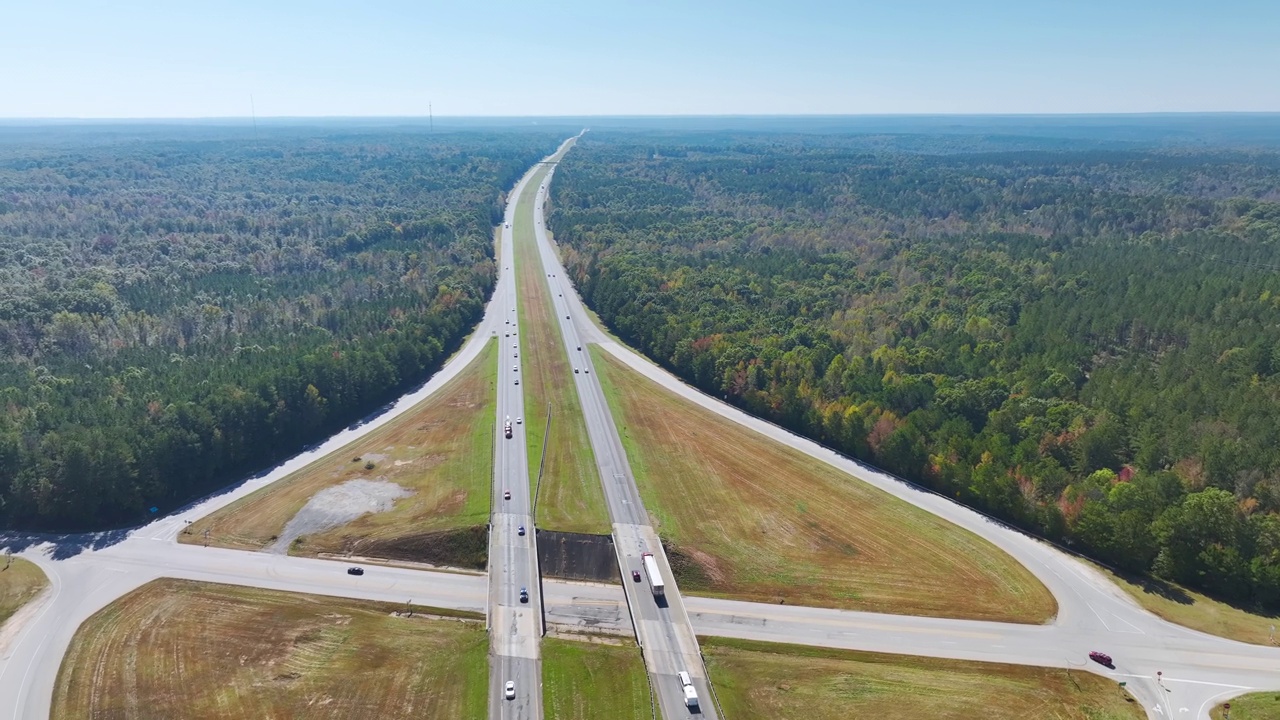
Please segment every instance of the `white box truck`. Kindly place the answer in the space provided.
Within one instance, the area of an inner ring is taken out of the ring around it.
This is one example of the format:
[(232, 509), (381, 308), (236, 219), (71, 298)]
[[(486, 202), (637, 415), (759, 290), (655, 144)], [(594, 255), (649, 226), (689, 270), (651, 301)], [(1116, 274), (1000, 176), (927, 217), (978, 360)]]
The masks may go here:
[(644, 569), (650, 583), (653, 595), (656, 597), (663, 597), (665, 594), (665, 584), (658, 565), (652, 553), (643, 553), (642, 558)]

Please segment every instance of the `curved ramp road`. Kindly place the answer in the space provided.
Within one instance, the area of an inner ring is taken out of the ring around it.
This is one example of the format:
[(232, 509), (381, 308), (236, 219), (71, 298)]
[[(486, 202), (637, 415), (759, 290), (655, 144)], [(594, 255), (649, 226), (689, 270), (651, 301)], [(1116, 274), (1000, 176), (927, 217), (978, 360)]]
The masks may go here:
[[(1280, 649), (1232, 642), (1167, 623), (1144, 611), (1109, 580), (1078, 559), (939, 496), (919, 490), (704, 395), (612, 339), (593, 324), (565, 274), (541, 225), (548, 174), (537, 197), (535, 232), (556, 305), (571, 359), (585, 371), (575, 379), (606, 492), (624, 574), (639, 568), (639, 552), (654, 552), (665, 573), (670, 573), (642, 507), (614, 426), (582, 343), (593, 341), (631, 368), (686, 399), (840, 469), (984, 537), (1025, 564), (1055, 594), (1060, 610), (1053, 623), (1041, 626), (938, 619), (681, 597), (668, 576), (666, 607), (655, 604), (646, 583), (601, 584), (538, 581), (529, 501), (526, 444), (518, 433), (507, 442), (498, 423), (489, 576), (368, 565), (365, 576), (346, 575), (347, 563), (177, 544), (177, 536), (190, 523), (375, 429), (445, 384), (477, 357), (486, 342), (514, 323), (515, 292), (510, 232), (503, 233), (499, 284), (481, 322), (463, 348), (425, 386), (399, 400), (384, 415), (339, 433), (321, 445), (230, 491), (133, 531), (44, 539), (5, 538), (2, 542), (38, 564), (50, 578), (50, 590), (7, 631), (8, 643), (0, 649), (0, 718), (48, 719), (54, 682), (69, 642), (82, 621), (117, 598), (154, 578), (168, 577), (489, 613), (492, 634), (491, 717), (541, 717), (538, 641), (544, 609), (548, 622), (580, 628), (631, 633), (632, 617), (667, 720), (686, 716), (674, 673), (682, 669), (693, 673), (705, 716), (713, 716), (693, 632), (759, 640), (986, 661), (1084, 669), (1126, 682), (1152, 718), (1200, 720), (1214, 704), (1251, 690), (1280, 689)], [(517, 418), (522, 398), (510, 373), (501, 373), (512, 385), (499, 391), (499, 423), (508, 412)], [(1109, 670), (1086, 660), (1093, 648), (1112, 654), (1117, 666)], [(506, 676), (516, 678), (517, 700), (500, 699)], [(530, 591), (527, 605), (517, 597), (521, 586)]]

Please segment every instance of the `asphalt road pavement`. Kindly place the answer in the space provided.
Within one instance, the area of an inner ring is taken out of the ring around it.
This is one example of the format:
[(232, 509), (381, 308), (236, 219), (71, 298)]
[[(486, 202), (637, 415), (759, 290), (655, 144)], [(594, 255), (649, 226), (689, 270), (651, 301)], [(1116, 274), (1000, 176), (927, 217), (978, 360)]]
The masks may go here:
[[(651, 672), (657, 667), (665, 717), (673, 678), (665, 672), (676, 663), (691, 662), (676, 627), (704, 634), (898, 653), (1071, 668), (1099, 673), (1126, 683), (1152, 718), (1206, 719), (1211, 706), (1247, 691), (1280, 689), (1280, 649), (1237, 643), (1167, 623), (1145, 611), (1103, 575), (1071, 555), (943, 498), (913, 487), (698, 392), (597, 329), (562, 271), (538, 222), (538, 239), (546, 272), (556, 275), (569, 322), (562, 322), (562, 333), (576, 344), (595, 341), (614, 357), (686, 399), (820, 460), (986, 538), (1027, 566), (1052, 592), (1060, 605), (1056, 619), (1044, 626), (975, 622), (681, 597), (676, 617), (647, 597), (648, 583), (625, 582), (627, 596), (616, 586), (546, 580), (539, 588), (548, 621), (574, 629), (629, 630), (633, 610)], [(537, 624), (489, 607), (495, 591), (510, 608), (510, 589), (524, 578), (512, 575), (495, 583), (481, 575), (368, 565), (364, 576), (346, 575), (347, 562), (179, 545), (175, 539), (189, 524), (370, 432), (443, 386), (465, 368), (509, 321), (515, 276), (504, 265), (494, 297), (469, 341), (429, 382), (392, 405), (386, 413), (335, 435), (323, 444), (225, 492), (132, 531), (43, 538), (10, 536), (2, 542), (38, 564), (50, 578), (51, 589), (8, 622), (0, 633), (0, 718), (48, 719), (54, 681), (72, 635), (85, 619), (132, 589), (161, 576), (299, 592), (491, 613), (491, 625), (508, 627), (506, 643), (513, 665), (500, 670), (537, 685), (524, 639), (537, 632)], [(633, 487), (624, 477), (625, 455), (613, 452), (601, 467), (610, 509), (623, 572), (639, 567), (635, 553), (656, 543)], [(588, 423), (598, 459), (612, 421), (594, 383), (577, 384), (585, 412), (597, 414)], [(514, 504), (501, 509), (495, 498), (494, 527), (507, 528), (529, 516), (527, 470), (521, 482), (511, 481)], [(499, 554), (513, 573), (527, 573), (532, 545), (497, 540)], [(1109, 652), (1117, 667), (1104, 668), (1087, 660), (1088, 650)], [(591, 358), (584, 352), (576, 358), (587, 376)], [(530, 696), (524, 701), (529, 712), (541, 703)], [(504, 239), (504, 260), (512, 257)]]
[[(517, 213), (522, 211), (518, 201), (526, 186), (541, 176), (541, 165), (536, 165), (525, 174), (509, 194), (500, 239), (499, 261), (502, 267), (491, 303), (503, 318), (503, 326), (493, 331), (499, 343), (494, 434), (494, 468), (489, 553), (490, 704), (490, 720), (541, 720), (543, 714), (540, 648), (543, 617), (529, 477), (529, 466), (524, 423), (523, 387), (519, 384), (522, 362), (513, 232)], [(557, 156), (569, 144), (567, 140), (547, 161)], [(508, 682), (513, 684), (511, 694), (506, 689)]]
[[(642, 556), (652, 554), (659, 566), (665, 585), (664, 597), (656, 597), (647, 576), (643, 582), (623, 581), (634, 623), (636, 634), (664, 717), (668, 720), (692, 717), (714, 718), (718, 716), (694, 631), (661, 544), (641, 500), (618, 430), (591, 362), (581, 328), (592, 324), (579, 309), (577, 320), (570, 299), (576, 296), (547, 236), (543, 209), (554, 172), (554, 168), (539, 188), (534, 207), (535, 235), (561, 336), (574, 373), (571, 379), (575, 384), (610, 515), (619, 565), (625, 577), (642, 568)], [(692, 708), (687, 707), (679, 672), (689, 673), (700, 701)]]

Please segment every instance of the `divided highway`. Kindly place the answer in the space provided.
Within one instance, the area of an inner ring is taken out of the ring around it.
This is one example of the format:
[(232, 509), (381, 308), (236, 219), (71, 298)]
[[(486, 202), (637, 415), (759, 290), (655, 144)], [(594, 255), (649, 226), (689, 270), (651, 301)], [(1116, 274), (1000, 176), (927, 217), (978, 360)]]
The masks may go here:
[[(615, 423), (587, 351), (580, 326), (592, 326), (579, 307), (577, 317), (567, 298), (575, 294), (547, 237), (543, 212), (548, 188), (554, 174), (554, 167), (538, 190), (534, 207), (535, 235), (557, 321), (574, 372), (573, 376), (613, 525), (615, 547), (624, 579), (623, 583), (648, 671), (664, 717), (671, 720), (693, 716), (717, 718), (709, 682), (694, 632), (663, 549), (642, 502)], [(642, 565), (642, 556), (651, 553), (665, 580), (664, 597), (656, 597)], [(685, 690), (679, 675), (688, 672), (699, 700), (692, 710), (686, 706)]]
[[(525, 436), (523, 393), (520, 383), (522, 360), (518, 325), (516, 276), (513, 231), (520, 198), (526, 186), (546, 173), (540, 163), (529, 170), (510, 193), (505, 212), (498, 257), (502, 269), (490, 304), (504, 318), (502, 326), (491, 331), (499, 343), (492, 499), (489, 551), (490, 706), (490, 720), (540, 720), (543, 716), (540, 646), (543, 617), (529, 477), (528, 451)], [(567, 142), (548, 161), (566, 149)]]
[[(535, 199), (535, 235), (571, 363), (582, 371), (574, 376), (614, 524), (615, 540), (624, 576), (623, 586), (538, 580), (523, 425), (516, 423), (511, 441), (505, 439), (504, 416), (522, 417), (523, 396), (515, 385), (520, 348), (503, 344), (499, 372), (490, 576), (371, 565), (364, 576), (347, 576), (344, 562), (181, 545), (175, 541), (187, 524), (281, 478), (382, 425), (444, 385), (475, 359), (493, 337), (505, 342), (516, 308), (511, 232), (503, 227), (499, 284), (479, 326), (461, 350), (426, 385), (401, 399), (384, 415), (350, 429), (234, 489), (132, 531), (49, 538), (10, 537), (0, 541), (38, 564), (50, 576), (51, 590), (9, 621), (0, 635), (0, 718), (48, 719), (53, 685), (71, 637), (85, 619), (127, 592), (156, 578), (168, 577), (489, 613), (494, 652), (490, 685), (498, 694), (508, 677), (516, 681), (516, 700), (494, 699), (490, 717), (541, 717), (539, 645), (543, 607), (549, 623), (629, 633), (632, 619), (667, 720), (687, 716), (675, 674), (682, 669), (694, 674), (704, 716), (714, 717), (694, 634), (1087, 670), (1125, 682), (1152, 718), (1202, 720), (1215, 703), (1247, 691), (1280, 689), (1280, 649), (1243, 644), (1193, 631), (1157, 619), (1085, 562), (941, 497), (923, 492), (696, 391), (596, 328), (564, 273), (543, 228), (542, 210), (549, 173)], [(629, 571), (640, 569), (639, 553), (654, 552), (669, 580), (670, 572), (642, 505), (584, 343), (591, 343), (683, 398), (818, 459), (988, 539), (1026, 565), (1055, 594), (1060, 610), (1053, 623), (1042, 626), (950, 620), (682, 597), (669, 582), (667, 607), (656, 604), (646, 582), (632, 582)], [(1111, 671), (1087, 662), (1084, 654), (1093, 649), (1110, 652), (1117, 664)], [(520, 602), (519, 587), (529, 590), (529, 604)]]

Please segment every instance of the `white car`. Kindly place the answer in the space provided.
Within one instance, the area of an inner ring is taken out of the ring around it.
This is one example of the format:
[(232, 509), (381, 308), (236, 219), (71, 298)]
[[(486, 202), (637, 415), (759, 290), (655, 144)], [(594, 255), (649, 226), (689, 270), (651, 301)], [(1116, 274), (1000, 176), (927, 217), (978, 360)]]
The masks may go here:
[(522, 417), (517, 417), (516, 422), (518, 424), (522, 424)]
[(518, 372), (518, 366), (513, 366), (513, 372)]
[(507, 681), (504, 687), (504, 694), (506, 699), (511, 700), (515, 698), (515, 686), (514, 681)]

